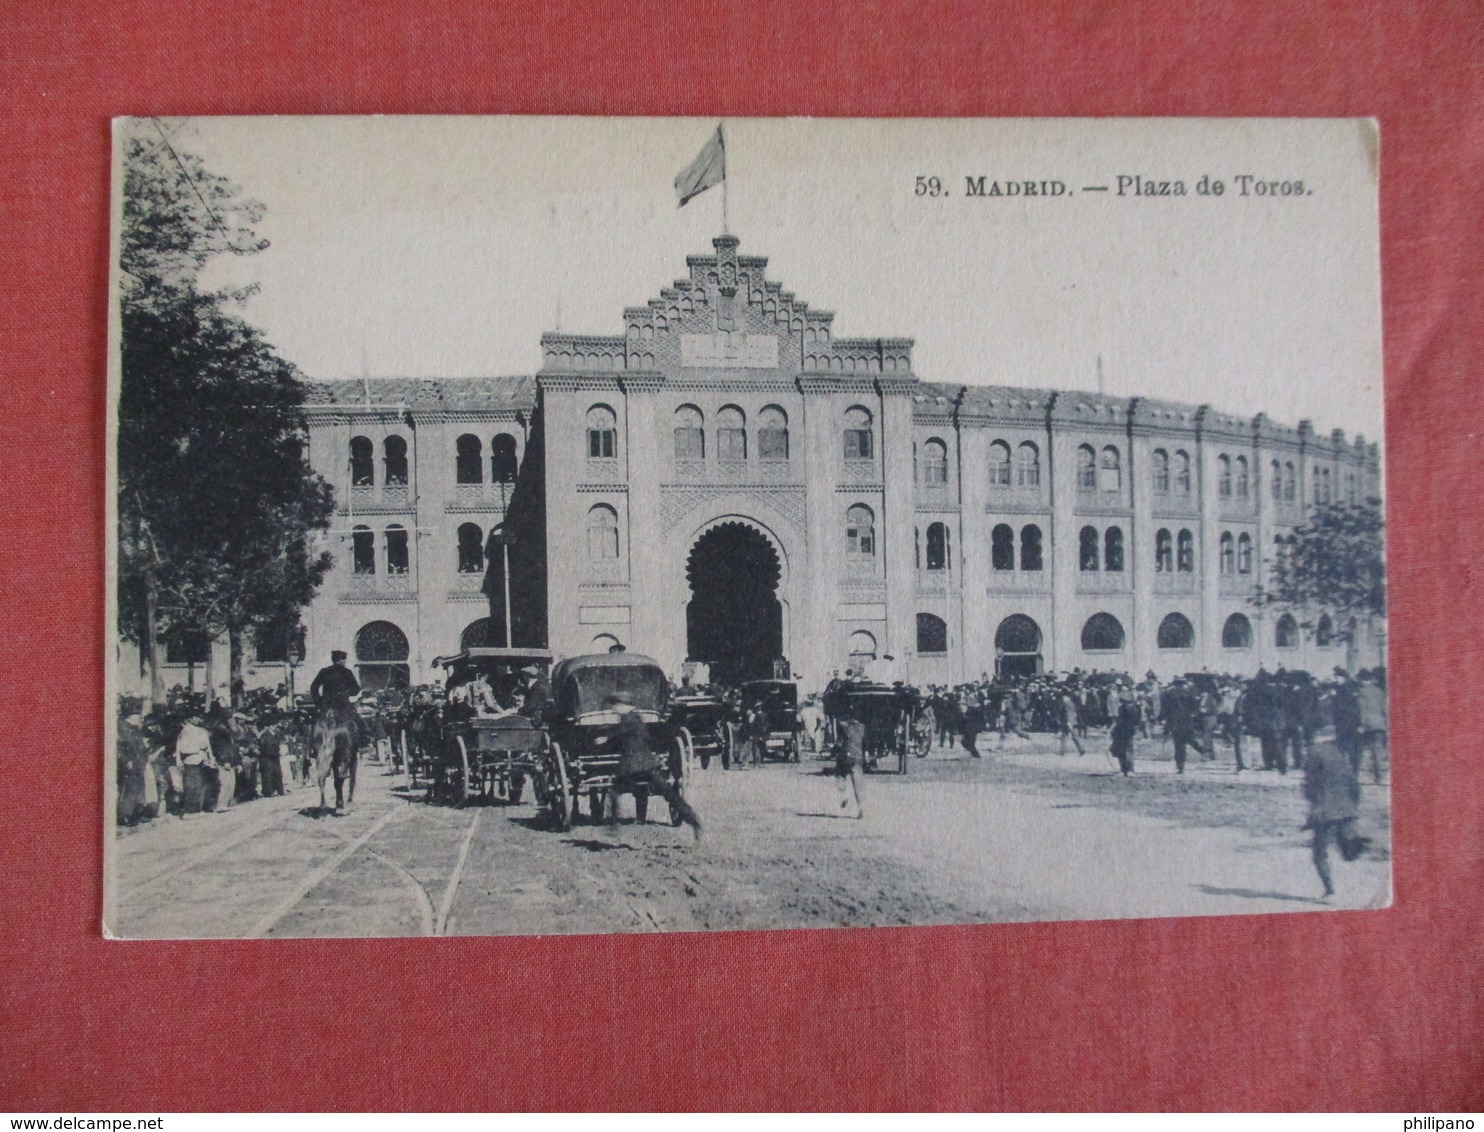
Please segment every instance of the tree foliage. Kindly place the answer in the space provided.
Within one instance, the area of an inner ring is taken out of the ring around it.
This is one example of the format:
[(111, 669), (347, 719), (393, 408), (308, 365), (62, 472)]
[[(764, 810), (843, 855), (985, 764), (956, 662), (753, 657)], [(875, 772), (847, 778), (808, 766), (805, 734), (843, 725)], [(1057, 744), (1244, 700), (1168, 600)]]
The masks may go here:
[(224, 179), (208, 173), (197, 159), (143, 135), (126, 142), (121, 251), (121, 377), (118, 417), (120, 632), (130, 640), (148, 640), (147, 607), (157, 606), (156, 628), (163, 636), (230, 635), (236, 676), (244, 632), (295, 621), (330, 566), (330, 556), (316, 545), (334, 510), (331, 487), (311, 471), (305, 450), (304, 388), (298, 372), (235, 310), (249, 292), (204, 291), (199, 284), (202, 270), (215, 254), (252, 254), (267, 246), (252, 231), (264, 211)]
[(1305, 523), (1278, 539), (1276, 555), (1268, 564), (1267, 583), (1256, 599), (1258, 603), (1298, 611), (1330, 610), (1337, 614), (1343, 625), (1353, 620), (1385, 616), (1386, 595), (1382, 509), (1378, 499), (1357, 503), (1330, 503), (1316, 506)]

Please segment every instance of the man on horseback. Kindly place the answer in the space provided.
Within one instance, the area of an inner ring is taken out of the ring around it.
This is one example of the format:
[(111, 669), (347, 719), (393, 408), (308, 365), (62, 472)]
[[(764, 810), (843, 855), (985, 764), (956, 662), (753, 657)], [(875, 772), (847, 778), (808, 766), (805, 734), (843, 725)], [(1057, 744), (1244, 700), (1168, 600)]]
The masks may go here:
[[(333, 770), (337, 813), (342, 812), (345, 804), (353, 800), (358, 746), (360, 742), (360, 721), (350, 701), (361, 692), (357, 677), (346, 667), (347, 653), (341, 650), (331, 652), (331, 664), (320, 670), (311, 685), (310, 692), (316, 707), (316, 717), (313, 729), (313, 744), (315, 751), (315, 775), (320, 791), (322, 811), (325, 806), (325, 782)], [(348, 780), (348, 795), (344, 790)]]

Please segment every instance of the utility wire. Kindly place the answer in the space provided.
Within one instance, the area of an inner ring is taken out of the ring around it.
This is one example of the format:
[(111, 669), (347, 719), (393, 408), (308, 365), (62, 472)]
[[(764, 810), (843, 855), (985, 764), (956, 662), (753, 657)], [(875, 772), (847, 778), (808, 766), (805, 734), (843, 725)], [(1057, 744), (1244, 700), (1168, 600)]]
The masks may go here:
[(210, 218), (226, 239), (226, 247), (235, 254), (245, 254), (243, 250), (234, 245), (225, 226), (207, 201), (178, 154), (175, 150), (156, 117), (150, 118), (160, 136), (163, 144), (175, 162), (182, 176), (190, 186)]

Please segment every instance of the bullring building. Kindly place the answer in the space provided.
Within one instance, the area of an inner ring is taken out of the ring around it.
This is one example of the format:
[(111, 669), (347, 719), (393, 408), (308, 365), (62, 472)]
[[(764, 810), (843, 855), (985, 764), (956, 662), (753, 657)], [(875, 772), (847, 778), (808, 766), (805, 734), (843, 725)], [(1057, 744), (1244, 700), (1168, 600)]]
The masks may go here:
[[(1068, 391), (933, 384), (915, 374), (909, 338), (835, 338), (832, 319), (765, 276), (765, 258), (738, 254), (738, 239), (726, 235), (647, 305), (626, 309), (614, 335), (544, 334), (540, 373), (516, 378), (313, 382), (309, 408), (312, 463), (336, 488), (335, 565), (306, 616), (308, 663), (344, 647), (367, 684), (431, 680), (433, 658), (479, 642), (546, 645), (560, 657), (622, 645), (653, 656), (678, 677), (687, 660), (709, 662), (714, 677), (768, 673), (780, 657), (813, 689), (835, 670), (889, 653), (903, 679), (946, 684), (988, 673), (1083, 670), (1244, 672), (1280, 666), (1326, 672), (1347, 657), (1331, 612), (1297, 618), (1252, 604), (1277, 537), (1302, 521), (1310, 504), (1380, 495), (1376, 445), (1202, 406)], [(1358, 640), (1361, 664), (1380, 663), (1379, 630)]]

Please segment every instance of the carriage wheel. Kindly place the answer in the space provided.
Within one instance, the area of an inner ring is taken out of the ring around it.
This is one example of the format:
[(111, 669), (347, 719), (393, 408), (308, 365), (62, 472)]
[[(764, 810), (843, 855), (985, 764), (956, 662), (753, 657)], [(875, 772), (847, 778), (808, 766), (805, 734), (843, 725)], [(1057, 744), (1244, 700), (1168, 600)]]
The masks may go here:
[(792, 733), (789, 743), (788, 751), (790, 760), (796, 764), (801, 762), (801, 755), (802, 743), (800, 733), (796, 731)]
[(687, 778), (693, 770), (694, 748), (693, 738), (687, 727), (682, 726), (677, 733), (677, 740), (681, 746), (681, 765), (683, 769), (683, 773)]
[(474, 783), (472, 782), (470, 765), (466, 743), (462, 736), (456, 736), (459, 753), (460, 764), (457, 772), (458, 776), (454, 783), (454, 796), (455, 804), (461, 807), (466, 804), (474, 790)]
[(572, 814), (568, 775), (565, 766), (563, 753), (560, 744), (553, 742), (550, 747), (552, 768), (548, 785), (550, 793), (551, 816), (558, 829), (563, 832), (570, 831), (572, 824)]
[(732, 735), (732, 727), (730, 723), (723, 723), (720, 729), (721, 739), (720, 749), (722, 766), (724, 770), (729, 769), (734, 755)]

